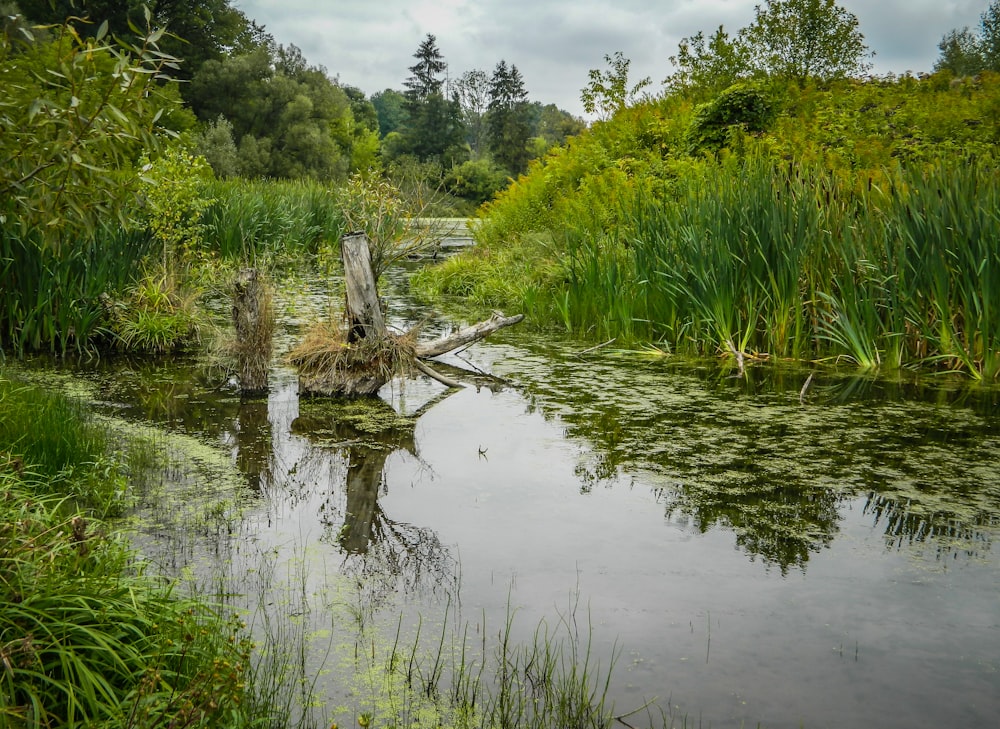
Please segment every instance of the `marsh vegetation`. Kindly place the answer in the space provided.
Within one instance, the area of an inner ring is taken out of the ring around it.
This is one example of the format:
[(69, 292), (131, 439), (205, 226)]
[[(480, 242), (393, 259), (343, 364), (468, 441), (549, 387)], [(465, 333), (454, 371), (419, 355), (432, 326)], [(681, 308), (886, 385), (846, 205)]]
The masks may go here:
[[(769, 0), (744, 32), (685, 38), (665, 94), (638, 99), (623, 55), (606, 56), (610, 71), (592, 71), (584, 98), (602, 118), (529, 139), (528, 106), (515, 65), (497, 64), (493, 106), (476, 120), (488, 138), (461, 139), (460, 101), (441, 96), (442, 57), (428, 35), (404, 94), (369, 101), (260, 34), (223, 1), (227, 30), (186, 77), (152, 11), (93, 25), (78, 19), (35, 27), (14, 11), (0, 18), (0, 70), (12, 95), (0, 104), (0, 721), (13, 726), (506, 727), (918, 725), (990, 726), (996, 716), (1000, 413), (1000, 191), (996, 172), (1000, 86), (988, 36), (1000, 4), (983, 14), (983, 36), (951, 35), (936, 74), (864, 79), (866, 50), (855, 21), (832, 3)], [(846, 51), (841, 63), (782, 70), (765, 50), (791, 28), (781, 13), (796, 8), (825, 13)], [(379, 373), (363, 399), (305, 398), (312, 364), (338, 370), (358, 360)], [(241, 78), (230, 98), (269, 98), (277, 137), (212, 112), (223, 79)], [(343, 242), (361, 234), (371, 245), (367, 319), (352, 315)], [(527, 315), (526, 329), (480, 344), (473, 322), (500, 308)], [(406, 119), (396, 132), (376, 132), (392, 102)], [(452, 248), (455, 218), (485, 199)], [(458, 87), (471, 98), (488, 77), (468, 73)]]

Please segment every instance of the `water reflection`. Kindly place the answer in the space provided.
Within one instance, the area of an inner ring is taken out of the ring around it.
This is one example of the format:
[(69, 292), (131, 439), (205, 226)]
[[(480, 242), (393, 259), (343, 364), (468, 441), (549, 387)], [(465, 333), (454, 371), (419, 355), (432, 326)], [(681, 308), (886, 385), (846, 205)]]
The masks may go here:
[(829, 547), (837, 536), (845, 503), (868, 493), (873, 526), (885, 529), (886, 543), (898, 547), (930, 544), (945, 553), (956, 549), (980, 554), (991, 547), (1000, 509), (1000, 411), (997, 407), (999, 390), (946, 378), (919, 378), (903, 372), (894, 379), (783, 366), (750, 367), (742, 374), (727, 364), (686, 363), (610, 354), (580, 358), (551, 341), (528, 340), (509, 375), (529, 392), (530, 408), (562, 421), (570, 435), (594, 444), (595, 454), (578, 471), (585, 494), (601, 483), (613, 484), (620, 473), (647, 473), (668, 519), (680, 520), (703, 533), (716, 526), (733, 531), (738, 548), (781, 569), (804, 568), (812, 555)]
[(387, 493), (386, 462), (394, 454), (403, 453), (419, 459), (414, 430), (420, 417), (441, 400), (443, 396), (431, 400), (411, 416), (401, 415), (385, 401), (375, 398), (348, 400), (304, 400), (300, 405), (300, 415), (291, 422), (291, 432), (305, 438), (316, 448), (339, 451), (346, 459), (345, 504), (342, 515), (330, 502), (320, 506), (321, 520), (325, 527), (324, 540), (337, 543), (346, 555), (342, 572), (357, 577), (372, 594), (384, 597), (396, 590), (412, 592), (422, 589), (450, 591), (455, 581), (455, 561), (434, 531), (390, 518), (381, 507), (378, 497)]

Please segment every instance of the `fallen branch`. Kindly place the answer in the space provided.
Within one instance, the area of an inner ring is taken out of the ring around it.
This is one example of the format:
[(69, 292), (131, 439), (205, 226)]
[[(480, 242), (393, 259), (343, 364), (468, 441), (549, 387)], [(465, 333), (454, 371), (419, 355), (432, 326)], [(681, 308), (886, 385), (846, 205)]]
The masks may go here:
[(498, 330), (519, 323), (525, 317), (521, 314), (508, 317), (501, 312), (494, 312), (489, 319), (459, 330), (449, 335), (430, 342), (418, 343), (415, 348), (416, 356), (421, 359), (432, 358), (448, 352), (483, 338)]
[(414, 367), (421, 372), (431, 378), (451, 388), (464, 388), (463, 384), (444, 375), (437, 372), (420, 360), (416, 358), (413, 362)]
[(578, 357), (582, 357), (582, 356), (602, 348), (611, 344), (615, 342), (617, 338), (612, 338), (612, 339), (592, 347), (583, 350), (575, 354)]

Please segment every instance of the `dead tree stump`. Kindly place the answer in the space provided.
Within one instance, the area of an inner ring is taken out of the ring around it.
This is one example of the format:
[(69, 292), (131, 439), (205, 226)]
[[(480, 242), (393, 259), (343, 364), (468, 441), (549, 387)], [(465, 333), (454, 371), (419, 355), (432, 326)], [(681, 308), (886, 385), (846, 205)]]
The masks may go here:
[(329, 343), (325, 350), (315, 342), (309, 347), (305, 341), (289, 357), (299, 368), (299, 389), (301, 394), (331, 396), (350, 396), (375, 395), (381, 387), (393, 377), (416, 369), (451, 387), (459, 385), (455, 381), (440, 375), (420, 360), (440, 355), (479, 340), (499, 329), (520, 322), (524, 315), (506, 317), (497, 311), (490, 319), (429, 343), (414, 345), (409, 334), (395, 335), (388, 331), (377, 291), (368, 239), (364, 233), (351, 233), (342, 237), (341, 256), (344, 267), (346, 295), (345, 310), (346, 334), (343, 341)]
[(233, 299), (232, 315), (236, 336), (234, 351), (236, 358), (236, 373), (242, 394), (257, 394), (268, 391), (268, 372), (271, 360), (273, 327), (274, 321), (269, 287), (263, 275), (256, 268), (246, 268), (239, 271), (233, 286)]

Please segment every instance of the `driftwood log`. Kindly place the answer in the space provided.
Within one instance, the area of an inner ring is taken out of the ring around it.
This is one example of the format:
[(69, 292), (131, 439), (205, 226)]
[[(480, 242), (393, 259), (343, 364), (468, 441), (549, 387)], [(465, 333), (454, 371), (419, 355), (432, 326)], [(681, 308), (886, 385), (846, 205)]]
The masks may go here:
[(299, 389), (302, 394), (328, 396), (354, 396), (375, 395), (381, 387), (393, 377), (414, 369), (451, 387), (461, 387), (460, 383), (435, 371), (424, 360), (439, 356), (484, 338), (498, 330), (523, 321), (523, 315), (506, 316), (496, 311), (489, 319), (433, 341), (413, 344), (409, 334), (395, 335), (388, 331), (377, 290), (368, 239), (364, 233), (349, 233), (341, 239), (341, 256), (344, 267), (346, 296), (344, 317), (347, 325), (347, 338), (341, 354), (324, 367), (299, 367)]

